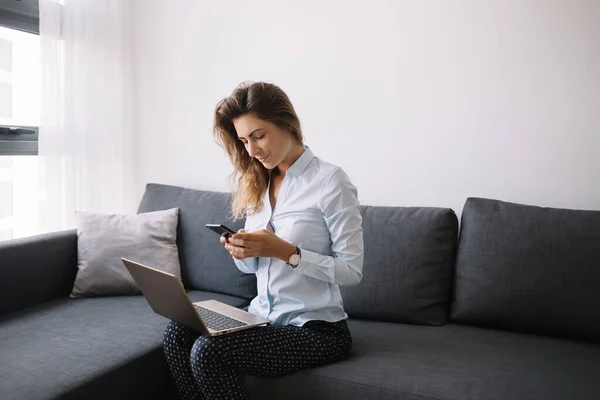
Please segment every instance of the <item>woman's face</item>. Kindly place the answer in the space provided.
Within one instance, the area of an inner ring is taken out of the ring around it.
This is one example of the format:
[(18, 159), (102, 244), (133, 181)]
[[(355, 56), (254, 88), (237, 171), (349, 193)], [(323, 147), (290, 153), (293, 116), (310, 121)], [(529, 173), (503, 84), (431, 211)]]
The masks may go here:
[(268, 169), (273, 169), (285, 159), (293, 146), (294, 142), (292, 135), (270, 122), (262, 120), (251, 114), (247, 114), (234, 119), (233, 122), (239, 140), (243, 142), (246, 150), (251, 157), (255, 158), (260, 162)]

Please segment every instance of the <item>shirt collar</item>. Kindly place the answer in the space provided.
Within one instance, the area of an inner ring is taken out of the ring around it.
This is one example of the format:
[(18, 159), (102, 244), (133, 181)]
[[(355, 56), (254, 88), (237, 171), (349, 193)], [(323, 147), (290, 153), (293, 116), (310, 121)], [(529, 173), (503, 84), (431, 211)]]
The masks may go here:
[(300, 176), (308, 166), (313, 159), (314, 155), (310, 148), (308, 146), (304, 146), (304, 151), (301, 155), (287, 171), (286, 175), (288, 174), (292, 176)]

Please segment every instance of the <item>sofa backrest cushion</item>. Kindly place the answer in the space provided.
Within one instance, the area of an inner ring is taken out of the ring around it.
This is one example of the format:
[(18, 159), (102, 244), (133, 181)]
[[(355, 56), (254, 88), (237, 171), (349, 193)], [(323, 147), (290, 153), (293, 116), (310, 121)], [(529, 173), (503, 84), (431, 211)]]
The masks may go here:
[(418, 207), (387, 207), (361, 206), (361, 213), (363, 217), (363, 233), (365, 246), (363, 280), (358, 285), (341, 287), (345, 310), (350, 317), (375, 320), (432, 325), (440, 325), (448, 321), (453, 269), (457, 243), (458, 221), (455, 213), (450, 209)]
[(253, 298), (256, 294), (256, 277), (252, 274), (245, 274), (239, 271), (230, 255), (219, 241), (219, 236), (204, 226), (208, 223), (223, 223), (236, 231), (244, 227), (244, 220), (231, 221), (229, 207), (231, 200), (231, 194), (209, 191), (198, 190), (166, 185), (150, 183), (146, 185), (146, 189), (138, 209), (139, 213), (167, 209), (175, 207), (179, 208), (179, 220), (177, 236), (177, 240), (183, 283), (186, 288), (209, 291), (232, 295), (247, 299)]
[(591, 211), (545, 208), (480, 198), (468, 198), (463, 211), (457, 259), (452, 317), (455, 321), (469, 324), (600, 342), (600, 211)]

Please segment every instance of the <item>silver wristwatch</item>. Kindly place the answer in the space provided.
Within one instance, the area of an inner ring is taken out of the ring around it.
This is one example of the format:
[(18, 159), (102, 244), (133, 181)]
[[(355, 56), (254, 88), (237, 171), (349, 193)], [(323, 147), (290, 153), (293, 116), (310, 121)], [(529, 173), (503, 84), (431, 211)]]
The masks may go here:
[(297, 267), (301, 260), (301, 251), (298, 246), (296, 249), (295, 253), (291, 255), (288, 261), (288, 265), (289, 265), (293, 268)]

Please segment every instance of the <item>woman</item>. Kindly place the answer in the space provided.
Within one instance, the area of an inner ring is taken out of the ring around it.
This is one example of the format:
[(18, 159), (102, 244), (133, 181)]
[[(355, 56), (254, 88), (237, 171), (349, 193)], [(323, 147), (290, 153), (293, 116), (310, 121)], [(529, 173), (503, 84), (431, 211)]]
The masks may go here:
[(217, 104), (214, 117), (214, 134), (217, 141), (227, 152), (233, 165), (238, 186), (233, 197), (232, 212), (235, 217), (246, 217), (245, 229), (221, 241), (240, 271), (256, 275), (258, 294), (247, 309), (251, 313), (270, 319), (273, 324), (215, 337), (202, 335), (176, 322), (171, 322), (164, 335), (164, 347), (170, 369), (181, 395), (187, 399), (246, 399), (241, 374), (275, 376), (340, 360), (349, 354), (352, 342), (339, 286), (357, 284), (362, 280), (363, 250), (362, 221), (356, 189), (342, 169), (319, 159), (304, 145), (298, 117), (287, 95), (275, 85), (260, 82), (240, 85), (231, 95)]

